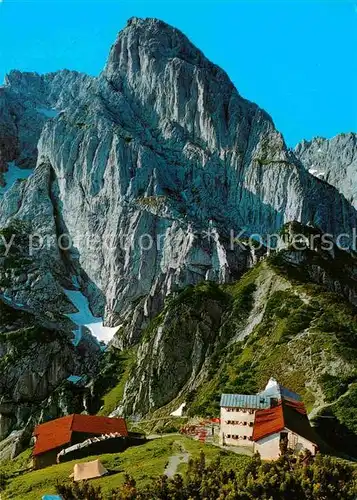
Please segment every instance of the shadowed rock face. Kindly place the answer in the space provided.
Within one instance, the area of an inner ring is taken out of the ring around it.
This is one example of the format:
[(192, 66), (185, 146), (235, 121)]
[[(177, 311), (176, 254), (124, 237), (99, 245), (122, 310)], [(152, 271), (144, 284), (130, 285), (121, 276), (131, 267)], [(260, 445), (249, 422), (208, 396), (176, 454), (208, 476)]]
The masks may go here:
[[(88, 335), (84, 336), (79, 346), (75, 347), (71, 341), (72, 337), (71, 328), (64, 323), (65, 318), (57, 317), (39, 313), (35, 315), (1, 297), (0, 302), (0, 460), (18, 453), (23, 445), (27, 445), (35, 423), (76, 411), (83, 411), (84, 388), (82, 393), (64, 379), (74, 374), (91, 376), (97, 372), (100, 356), (100, 348), (92, 341)], [(12, 431), (20, 429), (19, 434), (15, 433), (14, 439), (1, 443)]]
[(7, 162), (15, 160), (20, 167), (31, 168), (35, 167), (37, 159), (37, 144), (45, 121), (54, 116), (70, 103), (79, 96), (82, 89), (89, 88), (92, 78), (77, 72), (65, 70), (43, 75), (35, 73), (24, 73), (14, 70), (5, 76), (5, 84), (0, 90), (0, 173), (5, 171)]
[(331, 139), (315, 138), (311, 141), (302, 140), (296, 147), (294, 151), (296, 155), (302, 162), (306, 169), (312, 171), (316, 175), (320, 175), (329, 183), (338, 189), (355, 208), (357, 207), (357, 185), (356, 181), (357, 175), (357, 135), (353, 133), (339, 134)]
[[(15, 186), (0, 203), (0, 224), (8, 223), (14, 217), (31, 221), (37, 231), (53, 239), (65, 230), (74, 238), (74, 248), (65, 255), (67, 269), (82, 277), (82, 283), (94, 311), (100, 313), (105, 306), (107, 322), (124, 325), (118, 344), (129, 344), (138, 340), (143, 324), (160, 310), (166, 294), (206, 279), (227, 283), (252, 264), (250, 251), (230, 247), (230, 230), (237, 234), (243, 228), (246, 234), (275, 232), (287, 221), (313, 222), (325, 230), (334, 233), (349, 231), (355, 225), (356, 211), (336, 189), (308, 173), (288, 148), (269, 116), (256, 105), (241, 97), (224, 71), (213, 64), (177, 30), (158, 20), (133, 18), (118, 36), (102, 74), (96, 80), (69, 71), (42, 76), (23, 77), (17, 72), (8, 80), (8, 93), (19, 87), (30, 103), (63, 110), (57, 117), (43, 120), (36, 129), (42, 128), (35, 174), (24, 184)], [(19, 135), (18, 140), (20, 157), (26, 151)], [(53, 246), (53, 259), (64, 258)], [(150, 242), (154, 243), (149, 250), (143, 250)], [(24, 157), (33, 158), (33, 151)]]

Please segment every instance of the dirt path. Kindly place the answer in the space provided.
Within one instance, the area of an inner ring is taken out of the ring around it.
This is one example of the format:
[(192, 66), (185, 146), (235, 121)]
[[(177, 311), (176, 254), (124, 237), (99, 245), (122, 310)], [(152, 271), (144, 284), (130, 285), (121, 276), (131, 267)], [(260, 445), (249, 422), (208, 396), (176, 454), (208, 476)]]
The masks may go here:
[(178, 436), (183, 437), (181, 436), (183, 435), (178, 432), (174, 432), (176, 433), (172, 433), (154, 434), (150, 434), (146, 436), (146, 439), (149, 440), (158, 439), (168, 437), (173, 437)]
[(164, 471), (164, 474), (168, 477), (173, 477), (177, 472), (178, 466), (182, 463), (188, 463), (189, 459), (189, 453), (183, 448), (182, 447), (182, 452), (180, 453), (175, 454), (171, 456), (167, 465)]
[(348, 395), (352, 383), (350, 384), (349, 384), (347, 389), (346, 392), (341, 395), (334, 401), (330, 403), (325, 403), (320, 405), (312, 410), (308, 415), (308, 416), (310, 420), (316, 416), (321, 410), (329, 407), (339, 402), (340, 400)]
[[(343, 398), (347, 395), (348, 395), (350, 388), (352, 384), (349, 384), (347, 391), (343, 394), (339, 396), (336, 400), (331, 403), (328, 403), (320, 405), (311, 411), (308, 415), (310, 421), (319, 414), (320, 411), (333, 405)], [(355, 458), (350, 456), (346, 455), (346, 458), (351, 461), (355, 462), (356, 460)], [(336, 417), (331, 416), (323, 416), (320, 418), (330, 418), (332, 419)], [(311, 425), (314, 427), (314, 424)]]
[[(182, 463), (188, 463), (190, 455), (189, 454), (182, 445), (180, 445), (181, 451), (172, 455), (169, 460), (165, 468), (164, 473), (167, 477), (173, 477), (177, 472), (178, 466)], [(156, 440), (165, 437), (173, 437), (178, 436), (182, 437), (181, 433), (170, 433), (166, 434), (152, 434), (147, 436), (147, 440)]]

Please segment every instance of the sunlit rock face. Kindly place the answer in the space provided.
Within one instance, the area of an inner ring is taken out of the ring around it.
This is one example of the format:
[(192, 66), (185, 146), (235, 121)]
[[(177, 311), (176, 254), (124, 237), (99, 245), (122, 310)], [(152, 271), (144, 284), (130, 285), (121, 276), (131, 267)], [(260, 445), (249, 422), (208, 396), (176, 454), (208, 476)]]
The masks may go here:
[[(355, 224), (356, 211), (336, 189), (310, 174), (287, 148), (281, 135), (266, 112), (240, 96), (225, 72), (213, 64), (179, 31), (158, 20), (133, 18), (119, 35), (111, 50), (105, 69), (96, 80), (70, 71), (31, 77), (29, 84), (21, 83), (22, 93), (31, 101), (34, 88), (41, 130), (35, 174), (27, 181), (9, 191), (0, 204), (0, 223), (6, 224), (14, 217), (31, 221), (37, 230), (53, 242), (63, 232), (69, 233), (75, 242), (72, 251), (59, 252), (50, 244), (51, 258), (64, 261), (68, 273), (79, 275), (94, 312), (101, 313), (104, 309), (107, 322), (112, 325), (123, 324), (116, 342), (120, 345), (136, 342), (146, 321), (160, 310), (168, 293), (205, 279), (226, 282), (236, 277), (251, 265), (253, 258), (249, 249), (231, 244), (231, 234), (274, 233), (287, 221), (311, 222), (330, 232), (350, 231)], [(24, 145), (27, 132), (22, 132), (16, 156), (35, 157)], [(17, 72), (8, 83), (10, 89), (23, 79)], [(61, 110), (56, 116), (48, 117), (42, 110)]]
[(302, 162), (305, 167), (311, 173), (320, 177), (338, 189), (356, 209), (357, 205), (357, 134), (353, 133), (344, 133), (337, 135), (331, 139), (315, 138), (311, 141), (302, 140), (296, 147), (294, 151), (296, 155)]

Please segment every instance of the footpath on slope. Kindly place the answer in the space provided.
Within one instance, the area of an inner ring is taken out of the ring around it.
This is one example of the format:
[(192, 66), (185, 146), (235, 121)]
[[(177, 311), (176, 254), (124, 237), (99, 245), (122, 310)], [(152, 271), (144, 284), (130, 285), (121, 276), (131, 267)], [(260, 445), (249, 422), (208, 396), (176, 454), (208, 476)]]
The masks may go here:
[(167, 465), (164, 471), (164, 474), (168, 477), (173, 477), (177, 472), (178, 466), (182, 463), (188, 463), (190, 455), (189, 454), (182, 445), (180, 445), (181, 449), (181, 453), (178, 453), (171, 456)]

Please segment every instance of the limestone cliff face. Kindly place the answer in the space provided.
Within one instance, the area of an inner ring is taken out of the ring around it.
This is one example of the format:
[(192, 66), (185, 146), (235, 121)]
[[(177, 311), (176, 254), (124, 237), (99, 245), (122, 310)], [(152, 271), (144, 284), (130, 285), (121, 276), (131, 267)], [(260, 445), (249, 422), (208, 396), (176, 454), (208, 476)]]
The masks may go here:
[[(356, 211), (336, 189), (308, 173), (288, 149), (269, 116), (256, 105), (241, 97), (224, 71), (213, 64), (179, 31), (157, 20), (132, 18), (112, 47), (105, 71), (95, 80), (69, 73), (42, 77), (42, 83), (51, 80), (51, 85), (42, 84), (40, 95), (50, 92), (46, 105), (64, 109), (59, 115), (44, 122), (38, 146), (36, 173), (26, 182), (7, 193), (0, 205), (0, 223), (5, 224), (13, 218), (32, 219), (37, 229), (52, 241), (63, 232), (69, 232), (75, 243), (71, 251), (65, 252), (66, 268), (81, 277), (83, 287), (95, 312), (105, 311), (107, 323), (123, 325), (117, 345), (126, 345), (138, 340), (142, 327), (162, 308), (165, 297), (171, 292), (206, 279), (222, 282), (230, 281), (252, 264), (250, 251), (230, 246), (230, 230), (236, 234), (243, 229), (247, 235), (256, 232), (264, 234), (276, 231), (288, 220), (311, 221), (331, 233), (351, 230), (356, 221)], [(63, 94), (52, 93), (54, 82), (62, 78)], [(54, 260), (63, 260), (53, 243), (49, 250)], [(24, 94), (29, 95), (32, 85), (20, 84)]]
[(311, 141), (304, 140), (297, 145), (294, 151), (296, 155), (302, 162), (306, 169), (319, 176), (338, 189), (355, 208), (357, 207), (357, 185), (356, 181), (357, 175), (357, 135), (354, 133), (344, 133), (337, 135), (331, 139), (315, 138)]

